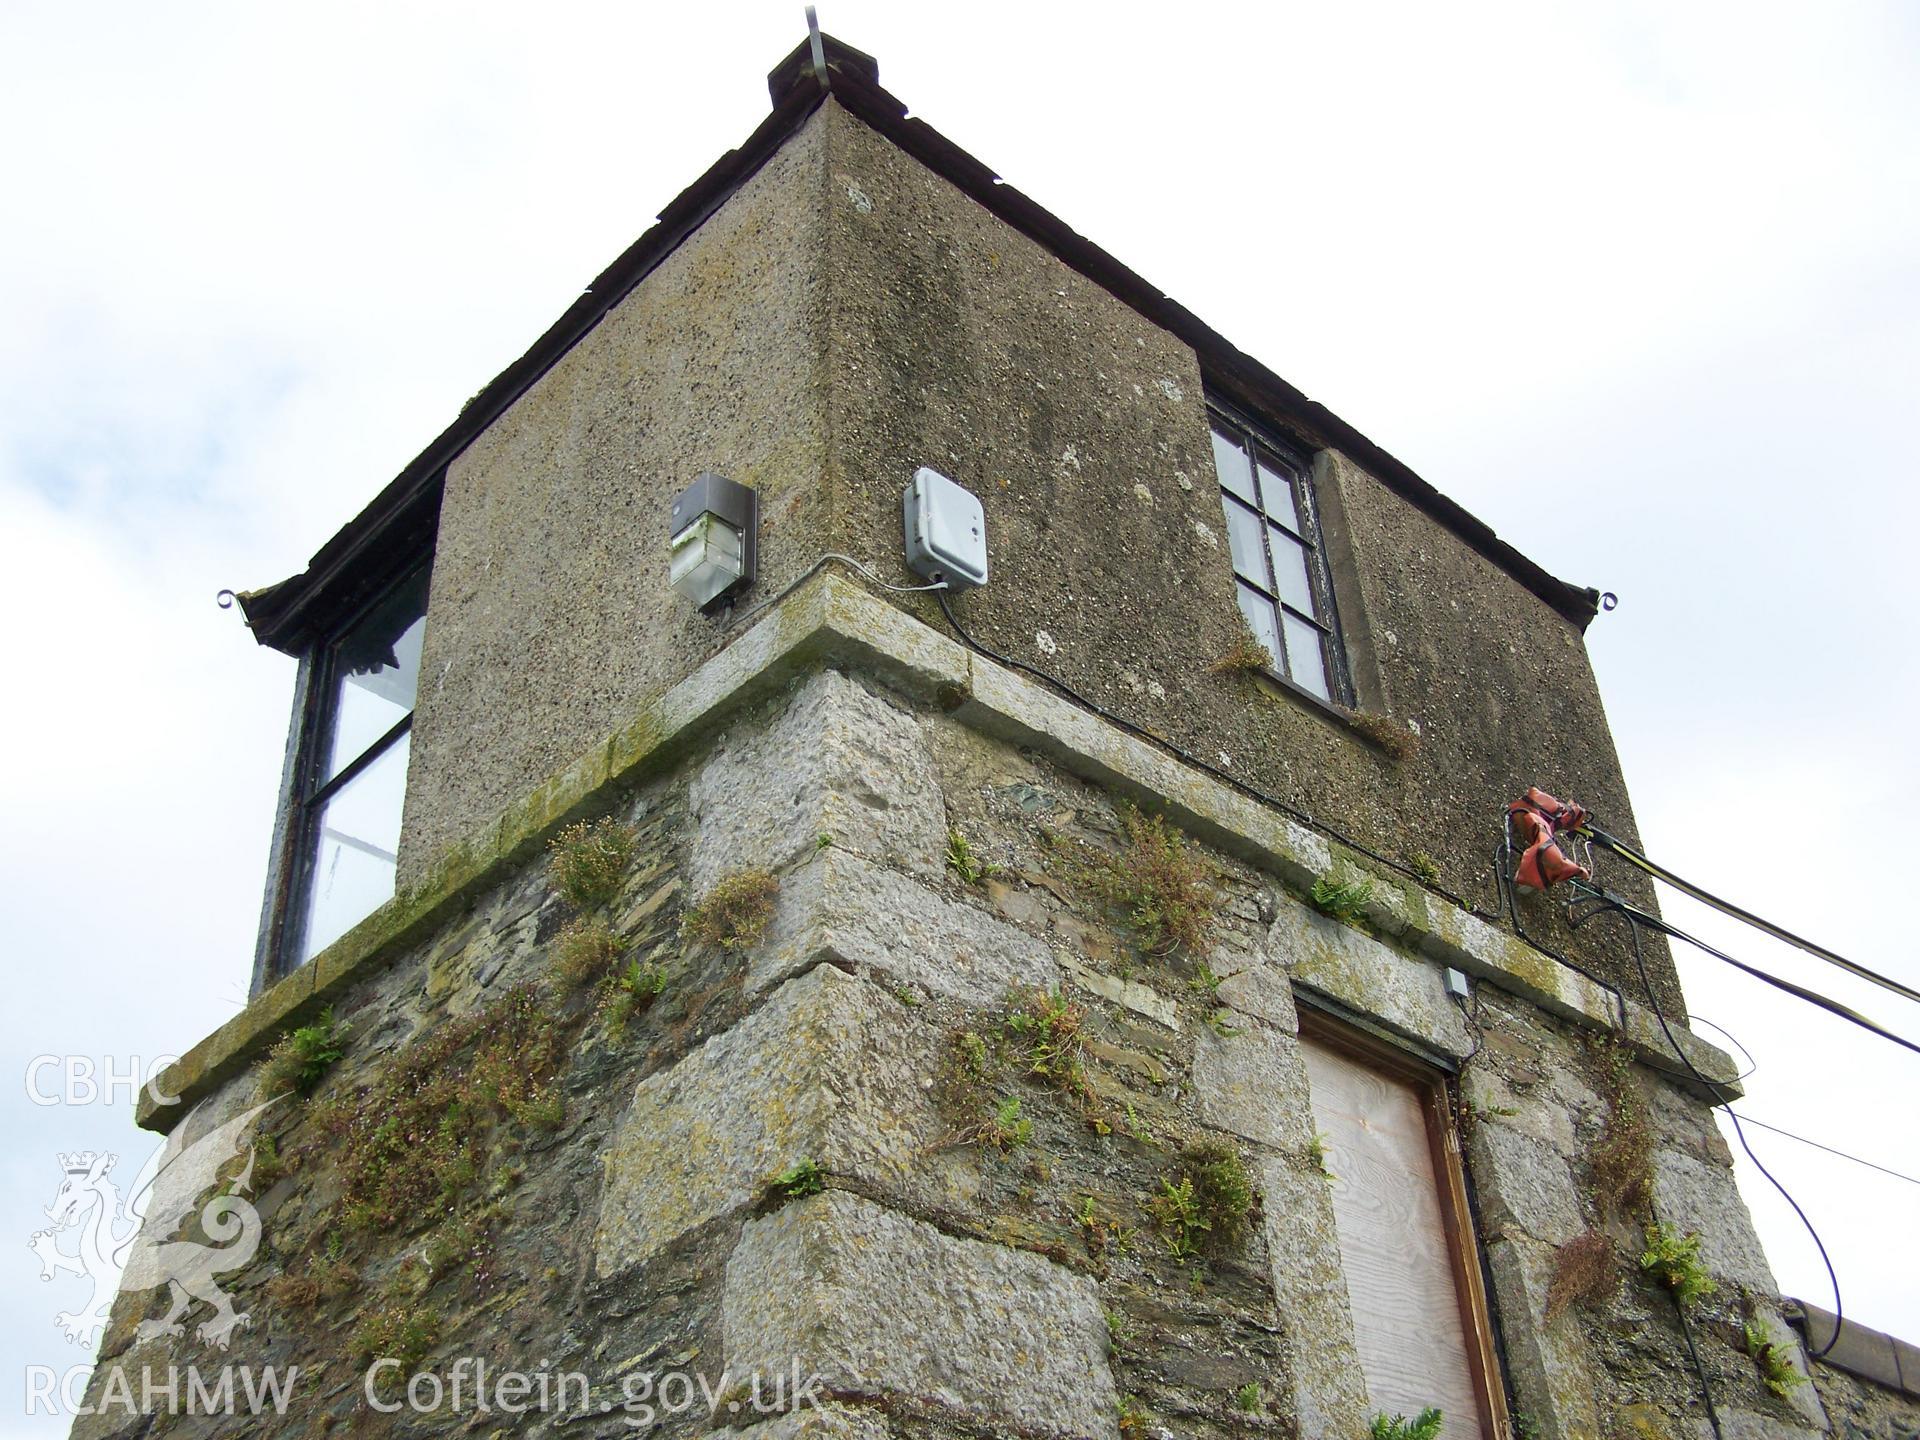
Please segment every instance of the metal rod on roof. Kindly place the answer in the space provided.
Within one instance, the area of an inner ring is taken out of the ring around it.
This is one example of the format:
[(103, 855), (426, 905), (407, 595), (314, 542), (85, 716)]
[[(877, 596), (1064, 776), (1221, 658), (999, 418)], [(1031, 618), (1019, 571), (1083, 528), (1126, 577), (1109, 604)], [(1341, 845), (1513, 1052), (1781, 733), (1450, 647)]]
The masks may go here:
[(814, 73), (823, 90), (829, 88), (829, 80), (823, 44), (815, 6), (809, 4), (805, 9), (809, 32), (809, 37)]

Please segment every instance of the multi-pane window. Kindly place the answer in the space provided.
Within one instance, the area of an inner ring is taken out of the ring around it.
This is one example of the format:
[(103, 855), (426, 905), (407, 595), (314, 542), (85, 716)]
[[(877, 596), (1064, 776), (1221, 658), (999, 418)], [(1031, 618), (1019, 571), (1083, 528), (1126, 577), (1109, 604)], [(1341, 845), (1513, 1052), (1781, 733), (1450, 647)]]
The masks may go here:
[(288, 962), (305, 962), (393, 895), (412, 719), (425, 623), (429, 569), (422, 565), (387, 591), (314, 658), (318, 700), (297, 807), (301, 838), (297, 880), (282, 952)]
[(1225, 511), (1239, 606), (1253, 633), (1271, 655), (1275, 672), (1323, 701), (1347, 703), (1348, 696), (1330, 588), (1320, 542), (1309, 466), (1250, 429), (1216, 412), (1212, 418), (1212, 445)]

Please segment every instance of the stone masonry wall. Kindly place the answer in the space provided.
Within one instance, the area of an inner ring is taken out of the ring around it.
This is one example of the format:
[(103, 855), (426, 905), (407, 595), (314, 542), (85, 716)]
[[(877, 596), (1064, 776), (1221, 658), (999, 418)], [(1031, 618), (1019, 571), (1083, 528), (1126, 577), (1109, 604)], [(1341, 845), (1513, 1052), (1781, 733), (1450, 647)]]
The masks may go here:
[[(1698, 1436), (1702, 1408), (1672, 1303), (1634, 1263), (1640, 1232), (1587, 1193), (1621, 1075), (1641, 1106), (1655, 1206), (1675, 1226), (1698, 1233), (1719, 1289), (1693, 1330), (1729, 1435), (1798, 1435), (1827, 1428), (1817, 1400), (1766, 1396), (1737, 1333), (1749, 1310), (1797, 1357), (1710, 1116), (1696, 1098), (1636, 1066), (1609, 1072), (1588, 1037), (1484, 983), (1465, 1009), (1448, 1002), (1437, 966), (1312, 910), (1273, 876), (1166, 831), (1053, 765), (836, 668), (805, 674), (639, 788), (606, 793), (604, 809), (635, 837), (612, 898), (581, 915), (537, 857), (334, 1002), (343, 1053), (311, 1092), (263, 1111), (248, 1181), (264, 1226), (259, 1257), (224, 1280), (249, 1318), (222, 1351), (194, 1330), (156, 1331), (164, 1292), (129, 1293), (117, 1304), (90, 1399), (111, 1395), (114, 1378), (174, 1364), (299, 1364), (303, 1374), (284, 1417), (83, 1417), (76, 1435), (745, 1434), (784, 1437), (1364, 1436), (1373, 1413), (1355, 1353), (1327, 1177), (1317, 1160), (1296, 1017), (1301, 1003), (1334, 1001), (1458, 1066), (1467, 1158), (1519, 1433), (1531, 1437)], [(363, 1378), (379, 1355), (450, 1384), (463, 1362), (587, 1377), (586, 1393), (530, 1415), (374, 1411)], [(1137, 872), (1142, 844), (1193, 868), (1203, 897), (1197, 952), (1167, 946), (1111, 886)], [(1259, 1199), (1244, 1223), (1197, 1235), (1170, 1224), (1163, 1196), (1203, 1145), (1243, 1166)], [(778, 880), (765, 930), (731, 947), (689, 937), (682, 926), (757, 871)], [(1613, 1295), (1543, 1320), (1561, 1248), (1592, 1227), (1605, 1235)], [(719, 1400), (637, 1426), (625, 1403), (646, 1375), (704, 1376)], [(749, 1385), (798, 1368), (822, 1377), (827, 1408), (762, 1419)], [(258, 1104), (266, 1066), (225, 1082), (175, 1132), (187, 1142)], [(595, 914), (623, 949), (580, 962), (580, 921)]]
[(1842, 1320), (1826, 1308), (1802, 1301), (1788, 1301), (1788, 1318), (1802, 1337), (1806, 1353), (1812, 1361), (1811, 1378), (1839, 1440), (1920, 1440), (1920, 1347), (1864, 1326), (1852, 1319)]
[[(1892, 1388), (1834, 1366), (1816, 1362), (1811, 1373), (1838, 1440), (1916, 1440), (1920, 1435), (1920, 1399), (1908, 1388)], [(1816, 1345), (1827, 1339), (1826, 1332), (1816, 1331), (1813, 1340)]]

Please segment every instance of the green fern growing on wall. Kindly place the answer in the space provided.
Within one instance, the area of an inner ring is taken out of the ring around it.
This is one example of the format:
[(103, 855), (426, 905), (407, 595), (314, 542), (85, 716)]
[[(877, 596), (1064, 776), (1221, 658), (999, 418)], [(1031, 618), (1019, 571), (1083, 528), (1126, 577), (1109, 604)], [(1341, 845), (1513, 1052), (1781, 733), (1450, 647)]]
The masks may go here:
[(1715, 1282), (1705, 1267), (1700, 1255), (1701, 1237), (1696, 1233), (1682, 1234), (1666, 1223), (1656, 1223), (1645, 1227), (1646, 1247), (1640, 1258), (1641, 1268), (1668, 1288), (1682, 1308), (1691, 1309), (1715, 1289)]
[(1429, 1406), (1421, 1411), (1416, 1418), (1410, 1421), (1403, 1415), (1376, 1414), (1370, 1426), (1371, 1440), (1436, 1440), (1443, 1425), (1443, 1413), (1440, 1408)]
[(1317, 910), (1331, 918), (1350, 924), (1363, 920), (1373, 897), (1372, 881), (1366, 879), (1345, 883), (1336, 883), (1323, 878), (1314, 882), (1309, 893), (1310, 901)]

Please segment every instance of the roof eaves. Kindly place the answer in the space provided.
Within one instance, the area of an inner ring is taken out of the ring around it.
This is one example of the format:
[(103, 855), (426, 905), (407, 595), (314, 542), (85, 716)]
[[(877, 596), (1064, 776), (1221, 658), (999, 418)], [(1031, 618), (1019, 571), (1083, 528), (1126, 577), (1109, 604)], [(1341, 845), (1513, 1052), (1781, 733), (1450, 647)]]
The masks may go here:
[(466, 403), (456, 418), (353, 519), (315, 553), (303, 573), (238, 597), (258, 642), (295, 654), (310, 645), (324, 629), (324, 616), (340, 613), (342, 595), (362, 587), (369, 571), (387, 572), (407, 557), (396, 552), (416, 546), (423, 527), (430, 540), (447, 464), (508, 408), (762, 167), (821, 105), (825, 95), (810, 78), (789, 88), (745, 143), (721, 156), (703, 175), (660, 211), (655, 224), (608, 266), (537, 341)]
[(921, 120), (908, 117), (905, 105), (865, 73), (834, 74), (833, 96), (855, 116), (1057, 258), (1193, 348), (1210, 383), (1241, 404), (1305, 432), (1303, 437), (1339, 450), (1405, 500), (1438, 521), (1583, 632), (1598, 611), (1600, 592), (1559, 579), (1506, 541), (1489, 526), (1369, 438), (1232, 343), (1195, 315)]
[(850, 113), (1069, 266), (1196, 350), (1208, 381), (1239, 403), (1302, 431), (1305, 438), (1341, 451), (1397, 494), (1445, 526), (1583, 632), (1598, 609), (1599, 593), (1553, 576), (1366, 436), (1276, 374), (923, 121), (909, 117), (905, 105), (880, 86), (874, 58), (829, 37), (822, 37), (828, 73), (824, 91), (812, 67), (810, 42), (802, 42), (767, 77), (774, 109), (741, 147), (729, 151), (659, 213), (657, 222), (613, 262), (524, 354), (473, 397), (446, 429), (314, 556), (302, 574), (238, 597), (259, 642), (295, 654), (311, 643), (343, 597), (364, 586), (367, 572), (393, 567), (400, 547), (416, 545), (423, 523), (430, 537), (446, 466), (746, 182), (832, 93)]

